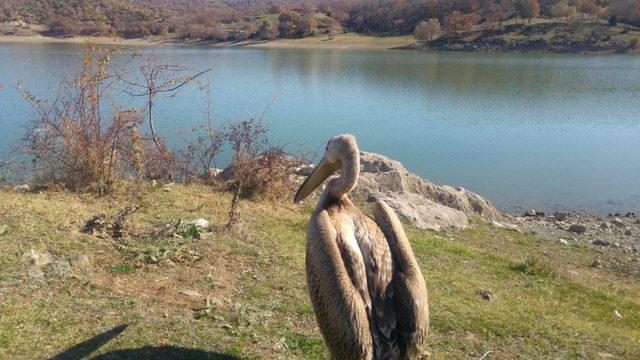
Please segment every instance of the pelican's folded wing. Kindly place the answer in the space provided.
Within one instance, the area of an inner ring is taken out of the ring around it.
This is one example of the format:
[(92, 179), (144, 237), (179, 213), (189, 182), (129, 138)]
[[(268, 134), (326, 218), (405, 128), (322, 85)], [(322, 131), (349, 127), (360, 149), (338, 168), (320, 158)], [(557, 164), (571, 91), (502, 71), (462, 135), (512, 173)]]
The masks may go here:
[(422, 352), (429, 326), (429, 315), (426, 285), (420, 269), (400, 221), (394, 211), (383, 201), (377, 201), (374, 207), (374, 218), (388, 242), (394, 261), (395, 268), (394, 277), (395, 301), (396, 305), (398, 341), (401, 353), (401, 358), (406, 359), (418, 358)]
[(336, 240), (337, 234), (326, 211), (313, 214), (308, 229), (306, 262), (307, 280), (310, 296), (316, 315), (319, 327), (333, 356), (338, 359), (373, 359), (372, 339), (364, 303), (360, 294), (354, 286), (347, 272), (339, 251)]

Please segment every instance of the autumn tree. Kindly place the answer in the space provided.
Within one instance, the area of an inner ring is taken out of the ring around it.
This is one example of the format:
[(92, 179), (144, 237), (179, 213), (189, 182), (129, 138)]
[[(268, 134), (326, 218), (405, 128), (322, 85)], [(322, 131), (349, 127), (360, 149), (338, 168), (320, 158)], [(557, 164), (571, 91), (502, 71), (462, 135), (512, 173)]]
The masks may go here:
[(414, 31), (414, 37), (419, 40), (429, 41), (440, 35), (441, 29), (439, 20), (435, 19), (431, 19), (427, 21), (423, 21), (417, 25)]
[(523, 19), (528, 19), (529, 23), (531, 23), (532, 19), (540, 15), (540, 5), (537, 0), (517, 0), (514, 4), (515, 10), (517, 15)]
[(446, 16), (444, 23), (446, 31), (450, 32), (467, 31), (472, 29), (476, 18), (476, 14), (463, 14), (458, 11), (453, 11), (450, 15)]
[(297, 34), (302, 37), (313, 35), (317, 29), (317, 22), (313, 14), (307, 14), (302, 16), (300, 20), (296, 23)]
[(281, 37), (292, 37), (296, 35), (298, 30), (298, 23), (302, 20), (302, 16), (298, 13), (294, 11), (287, 11), (280, 14), (279, 19), (279, 24), (278, 28)]
[(334, 39), (336, 35), (343, 31), (342, 27), (338, 21), (332, 18), (328, 18), (327, 29), (328, 39), (330, 40)]
[(263, 21), (258, 29), (257, 34), (257, 38), (261, 40), (271, 40), (277, 37), (278, 33), (278, 28), (274, 25), (273, 25), (271, 21), (267, 19)]
[(624, 21), (629, 22), (640, 22), (640, 1), (636, 0), (614, 0), (610, 5), (610, 10), (611, 16), (615, 16), (619, 21), (624, 22)]
[(274, 5), (273, 3), (269, 9), (269, 13), (274, 14), (280, 14), (283, 10), (283, 9), (282, 5), (275, 3)]
[(557, 18), (569, 18), (575, 16), (577, 12), (575, 6), (569, 6), (566, 2), (562, 1), (552, 5), (550, 9), (550, 16)]

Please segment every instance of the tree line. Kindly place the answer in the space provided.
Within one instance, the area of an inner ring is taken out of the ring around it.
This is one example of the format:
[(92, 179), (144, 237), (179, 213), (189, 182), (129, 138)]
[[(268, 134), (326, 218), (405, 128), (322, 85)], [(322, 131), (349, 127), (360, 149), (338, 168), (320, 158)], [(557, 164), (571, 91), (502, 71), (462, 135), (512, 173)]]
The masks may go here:
[(604, 20), (640, 25), (640, 1), (636, 0), (329, 0), (272, 2), (268, 1), (232, 1), (212, 2), (204, 0), (5, 0), (0, 3), (0, 22), (25, 22), (45, 25), (52, 35), (91, 35), (133, 37), (159, 36), (221, 41), (254, 38), (261, 39), (303, 37), (319, 32), (333, 35), (344, 30), (375, 34), (409, 34), (415, 32), (426, 39), (441, 31), (465, 31), (481, 26), (501, 25), (505, 21), (512, 19), (528, 22), (537, 17), (568, 19), (575, 18), (593, 21)]

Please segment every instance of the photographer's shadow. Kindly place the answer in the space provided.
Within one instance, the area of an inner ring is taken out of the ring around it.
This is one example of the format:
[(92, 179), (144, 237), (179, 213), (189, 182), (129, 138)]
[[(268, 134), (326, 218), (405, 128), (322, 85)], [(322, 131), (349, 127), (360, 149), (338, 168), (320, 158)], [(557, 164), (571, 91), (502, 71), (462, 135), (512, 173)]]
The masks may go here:
[(92, 357), (89, 356), (102, 346), (123, 332), (130, 324), (123, 324), (76, 345), (50, 358), (51, 360), (94, 359), (106, 360), (119, 359), (195, 359), (228, 360), (235, 360), (240, 358), (213, 351), (206, 351), (197, 349), (183, 348), (171, 346), (148, 346), (131, 349), (125, 349), (115, 350)]

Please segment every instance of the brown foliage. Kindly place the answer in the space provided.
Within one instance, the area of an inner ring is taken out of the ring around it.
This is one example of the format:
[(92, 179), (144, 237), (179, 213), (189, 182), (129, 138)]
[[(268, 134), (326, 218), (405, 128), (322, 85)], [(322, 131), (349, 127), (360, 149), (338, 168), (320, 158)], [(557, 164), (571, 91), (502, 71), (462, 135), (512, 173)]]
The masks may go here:
[(142, 119), (135, 112), (116, 109), (107, 115), (101, 111), (111, 94), (115, 77), (108, 67), (113, 50), (88, 49), (83, 58), (83, 67), (74, 79), (64, 83), (52, 103), (40, 100), (24, 89), (22, 94), (30, 103), (37, 115), (28, 128), (20, 149), (33, 158), (33, 168), (37, 181), (43, 185), (59, 184), (71, 190), (104, 192), (109, 191), (120, 177), (122, 172), (129, 169), (127, 150), (132, 148), (131, 130), (139, 125)]

